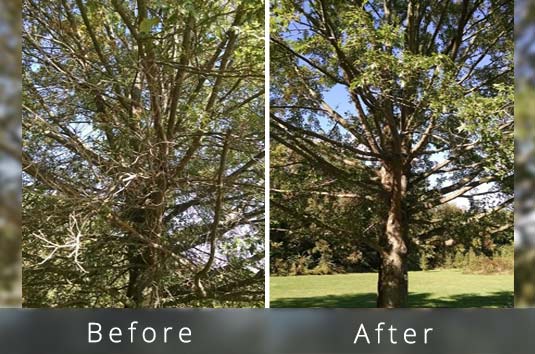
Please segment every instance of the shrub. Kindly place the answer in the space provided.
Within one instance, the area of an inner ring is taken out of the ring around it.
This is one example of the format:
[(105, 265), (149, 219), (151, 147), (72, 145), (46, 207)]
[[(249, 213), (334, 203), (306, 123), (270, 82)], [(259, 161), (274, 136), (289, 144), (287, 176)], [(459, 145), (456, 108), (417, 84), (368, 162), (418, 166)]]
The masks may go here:
[(423, 252), (420, 254), (419, 265), (420, 269), (424, 271), (429, 270), (430, 268), (429, 260), (427, 254)]
[(309, 270), (310, 269), (311, 257), (308, 255), (299, 255), (292, 259), (290, 269), (288, 275), (294, 276), (295, 275), (306, 275), (310, 273)]
[(466, 258), (463, 270), (465, 273), (484, 274), (511, 273), (514, 271), (514, 253), (513, 246), (503, 246), (496, 251), (493, 256), (489, 257), (482, 254), (476, 255), (471, 251)]

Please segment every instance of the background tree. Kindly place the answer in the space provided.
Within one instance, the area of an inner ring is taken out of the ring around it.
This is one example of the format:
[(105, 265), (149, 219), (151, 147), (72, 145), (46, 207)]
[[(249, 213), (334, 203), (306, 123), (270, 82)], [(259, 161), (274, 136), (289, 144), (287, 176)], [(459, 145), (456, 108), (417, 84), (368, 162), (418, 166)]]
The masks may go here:
[(210, 306), (257, 306), (263, 303), (263, 176), (261, 162), (263, 155), (263, 5), (255, 1), (200, 1), (115, 0), (97, 1), (91, 0), (29, 1), (24, 2), (23, 42), (23, 107), (24, 147), (22, 156), (24, 175), (24, 302), (25, 306), (128, 307)]
[[(382, 231), (377, 238), (372, 232), (355, 235), (355, 242), (363, 242), (374, 248), (381, 260), (378, 283), (378, 307), (402, 307), (407, 305), (408, 283), (408, 258), (421, 235), (411, 232), (411, 225), (427, 221), (427, 211), (462, 197), (471, 196), (472, 204), (477, 203), (476, 194), (492, 204), (473, 208), (473, 213), (493, 213), (510, 206), (513, 181), (513, 1), (464, 0), (460, 1), (390, 1), (282, 0), (273, 2), (272, 40), (272, 139), (306, 158), (323, 177), (343, 181), (381, 205)], [(497, 231), (512, 228), (512, 220), (494, 226)], [(366, 173), (355, 173), (355, 165), (366, 169)]]

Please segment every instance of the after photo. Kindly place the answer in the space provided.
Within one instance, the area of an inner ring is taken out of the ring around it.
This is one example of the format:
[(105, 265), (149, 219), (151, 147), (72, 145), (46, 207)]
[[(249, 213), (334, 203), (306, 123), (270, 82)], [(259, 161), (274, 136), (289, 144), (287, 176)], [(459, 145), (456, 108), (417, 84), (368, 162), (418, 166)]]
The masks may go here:
[(270, 307), (462, 307), (513, 307), (513, 281), (514, 90), (513, 50), (514, 1), (394, 1), (276, 0), (271, 3), (272, 11), (270, 40), (271, 80), (271, 144)]

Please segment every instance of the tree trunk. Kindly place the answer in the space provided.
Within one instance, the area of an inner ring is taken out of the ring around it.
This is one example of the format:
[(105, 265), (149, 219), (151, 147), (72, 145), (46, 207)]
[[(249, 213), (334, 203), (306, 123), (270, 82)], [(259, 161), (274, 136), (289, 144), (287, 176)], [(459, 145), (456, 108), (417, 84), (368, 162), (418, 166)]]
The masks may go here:
[(156, 294), (154, 294), (155, 289), (153, 288), (152, 284), (157, 281), (155, 272), (157, 265), (157, 250), (147, 248), (142, 245), (132, 247), (138, 247), (139, 249), (133, 251), (130, 260), (130, 265), (127, 292), (128, 302), (126, 305), (127, 308), (153, 308), (158, 307)]
[[(128, 283), (126, 295), (129, 300), (125, 307), (134, 308), (156, 308), (160, 306), (159, 300), (158, 287), (163, 259), (163, 255), (159, 250), (144, 242), (137, 237), (131, 235), (131, 243), (128, 248), (129, 269), (128, 276)], [(137, 232), (151, 242), (159, 244), (161, 240), (161, 235), (163, 231), (163, 192), (158, 191), (143, 202), (144, 206), (137, 206), (132, 208), (128, 214), (128, 218), (131, 224), (134, 225)]]
[(402, 248), (392, 249), (388, 252), (384, 252), (381, 258), (381, 263), (378, 281), (378, 290), (377, 307), (382, 308), (400, 308), (407, 307), (408, 303), (408, 285), (407, 262), (407, 254), (405, 246), (402, 246)]
[(407, 307), (408, 303), (408, 267), (407, 263), (408, 249), (408, 223), (407, 216), (405, 212), (405, 199), (407, 188), (407, 175), (403, 173), (400, 165), (382, 169), (382, 182), (385, 189), (388, 193), (388, 214), (384, 234), (381, 240), (382, 250), (381, 255), (381, 262), (378, 280), (378, 290), (377, 307), (384, 308), (392, 308)]

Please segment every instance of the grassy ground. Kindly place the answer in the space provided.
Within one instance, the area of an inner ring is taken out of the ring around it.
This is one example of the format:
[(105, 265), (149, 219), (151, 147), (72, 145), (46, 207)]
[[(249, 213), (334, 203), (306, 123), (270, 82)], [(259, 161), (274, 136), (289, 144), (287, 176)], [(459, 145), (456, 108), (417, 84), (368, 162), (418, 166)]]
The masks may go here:
[[(418, 308), (435, 307), (455, 307), (459, 308), (480, 307), (488, 307), (493, 308), (513, 306), (514, 290), (514, 276), (510, 274), (486, 275), (465, 274), (457, 270), (437, 270), (431, 271), (409, 272), (409, 306)], [(356, 307), (375, 307), (377, 282), (377, 273), (372, 273), (313, 276), (270, 277), (271, 307), (287, 307), (291, 308), (302, 307)]]

